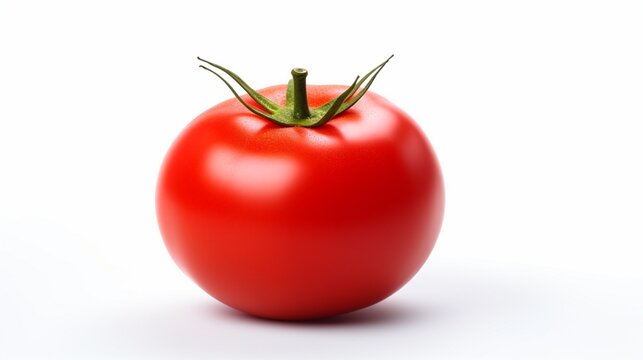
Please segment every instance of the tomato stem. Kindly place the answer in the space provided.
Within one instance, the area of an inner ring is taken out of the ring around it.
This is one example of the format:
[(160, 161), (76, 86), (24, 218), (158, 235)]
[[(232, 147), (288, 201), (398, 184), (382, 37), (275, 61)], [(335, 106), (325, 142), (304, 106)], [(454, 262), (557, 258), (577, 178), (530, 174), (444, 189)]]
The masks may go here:
[[(286, 94), (286, 106), (279, 105), (255, 90), (233, 72), (219, 65), (198, 57), (196, 58), (212, 68), (202, 64), (200, 67), (213, 74), (223, 81), (239, 102), (251, 112), (278, 125), (287, 127), (294, 126), (308, 127), (312, 128), (322, 126), (335, 117), (350, 109), (367, 91), (381, 70), (393, 56), (392, 54), (388, 59), (370, 71), (362, 79), (358, 76), (351, 85), (337, 97), (318, 107), (310, 109), (308, 105), (306, 87), (307, 70), (302, 68), (296, 68), (291, 71), (292, 79), (288, 84)], [(261, 107), (252, 106), (241, 97), (230, 83), (212, 67), (224, 73), (245, 90), (249, 97), (258, 103)]]
[(308, 119), (311, 115), (310, 110), (308, 105), (306, 87), (306, 78), (308, 74), (307, 70), (303, 68), (294, 68), (291, 72), (293, 79), (293, 94), (294, 98), (293, 111), (293, 117), (297, 120)]

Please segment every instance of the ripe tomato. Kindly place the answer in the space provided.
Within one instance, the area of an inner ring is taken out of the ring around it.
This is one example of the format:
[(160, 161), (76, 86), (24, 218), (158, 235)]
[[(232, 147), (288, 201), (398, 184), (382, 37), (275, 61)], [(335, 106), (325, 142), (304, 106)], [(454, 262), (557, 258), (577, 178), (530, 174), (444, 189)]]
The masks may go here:
[[(442, 222), (444, 203), (443, 181), (437, 159), (427, 139), (409, 116), (380, 96), (368, 91), (352, 108), (319, 127), (281, 126), (250, 112), (233, 98), (206, 111), (189, 124), (171, 146), (160, 172), (157, 191), (157, 213), (161, 232), (166, 246), (177, 265), (211, 296), (232, 307), (260, 317), (290, 320), (319, 318), (348, 312), (374, 304), (389, 296), (411, 279), (427, 259), (434, 245)], [(321, 105), (345, 92), (346, 86), (307, 86), (309, 104), (313, 107)], [(286, 85), (266, 88), (257, 92), (279, 104), (286, 104)], [(253, 107), (262, 108), (247, 95), (241, 98)]]

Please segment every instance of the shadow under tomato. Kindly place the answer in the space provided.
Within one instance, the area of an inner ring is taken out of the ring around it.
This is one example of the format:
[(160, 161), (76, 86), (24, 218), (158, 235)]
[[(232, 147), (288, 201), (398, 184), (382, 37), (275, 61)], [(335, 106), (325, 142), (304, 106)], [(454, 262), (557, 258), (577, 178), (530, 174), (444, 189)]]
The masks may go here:
[(247, 314), (218, 303), (212, 306), (211, 311), (216, 317), (223, 317), (231, 320), (245, 322), (280, 326), (303, 327), (349, 327), (372, 326), (398, 325), (404, 323), (409, 323), (426, 320), (433, 317), (434, 312), (430, 308), (406, 304), (396, 303), (392, 301), (386, 301), (367, 308), (340, 315), (325, 318), (309, 320), (298, 320), (294, 321), (267, 319)]

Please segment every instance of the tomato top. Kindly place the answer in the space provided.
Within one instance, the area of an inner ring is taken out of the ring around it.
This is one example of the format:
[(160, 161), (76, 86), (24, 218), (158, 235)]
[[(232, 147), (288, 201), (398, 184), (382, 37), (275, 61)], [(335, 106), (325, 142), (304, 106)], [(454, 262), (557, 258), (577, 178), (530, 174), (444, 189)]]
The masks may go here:
[[(228, 69), (198, 57), (199, 60), (224, 72), (243, 88), (247, 93), (261, 108), (248, 104), (220, 74), (209, 67), (202, 65), (200, 67), (212, 73), (221, 79), (233, 93), (238, 101), (253, 113), (282, 126), (320, 127), (358, 102), (366, 92), (381, 70), (393, 56), (392, 54), (388, 59), (367, 73), (362, 79), (358, 76), (352, 84), (341, 93), (322, 104), (318, 104), (312, 110), (308, 106), (308, 100), (306, 82), (307, 70), (302, 68), (294, 68), (291, 73), (293, 78), (288, 84), (284, 102), (280, 104), (276, 103), (269, 98), (254, 90), (237, 75)], [(365, 87), (357, 92), (366, 80)]]

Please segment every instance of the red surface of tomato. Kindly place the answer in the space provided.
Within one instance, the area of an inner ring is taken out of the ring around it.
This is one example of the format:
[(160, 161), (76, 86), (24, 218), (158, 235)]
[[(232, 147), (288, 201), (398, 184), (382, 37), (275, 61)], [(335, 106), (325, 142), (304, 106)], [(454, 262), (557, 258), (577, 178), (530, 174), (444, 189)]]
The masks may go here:
[[(197, 117), (179, 136), (169, 150), (160, 173), (157, 191), (157, 214), (165, 245), (178, 266), (209, 294), (229, 306), (256, 316), (289, 320), (319, 318), (348, 312), (374, 304), (391, 295), (413, 277), (429, 256), (438, 235), (443, 215), (444, 201), (443, 183), (437, 159), (425, 136), (409, 116), (380, 96), (368, 91), (356, 105), (318, 128), (280, 126), (251, 113), (235, 99), (225, 101)], [(308, 86), (308, 102), (313, 108), (342, 94), (346, 86)], [(285, 104), (286, 86), (274, 86), (258, 92), (280, 104)], [(246, 95), (246, 102), (261, 108)]]

